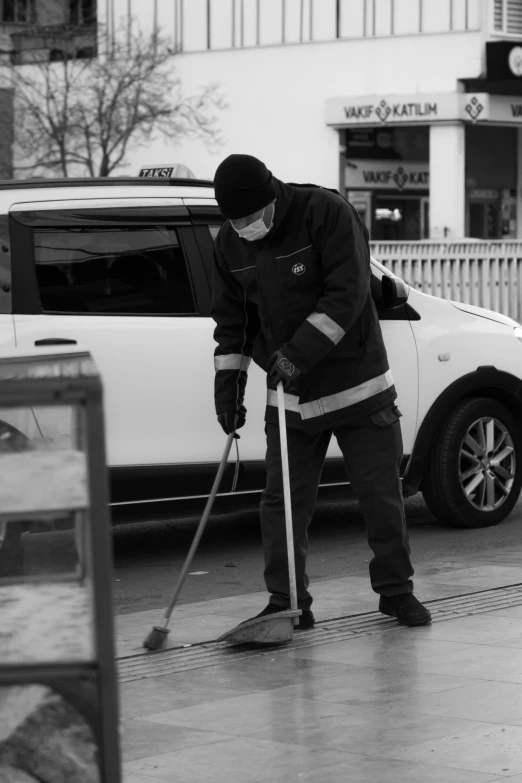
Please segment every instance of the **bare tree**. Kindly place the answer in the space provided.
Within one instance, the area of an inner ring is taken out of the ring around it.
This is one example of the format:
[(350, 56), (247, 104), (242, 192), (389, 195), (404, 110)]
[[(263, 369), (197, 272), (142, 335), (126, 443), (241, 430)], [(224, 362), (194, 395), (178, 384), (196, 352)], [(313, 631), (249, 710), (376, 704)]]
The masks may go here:
[(183, 138), (200, 138), (210, 148), (218, 148), (222, 142), (218, 124), (218, 112), (226, 107), (218, 83), (204, 85), (196, 95), (185, 95), (175, 69), (173, 53), (168, 40), (158, 35), (152, 37), (137, 33), (123, 41), (123, 35), (101, 43), (99, 56), (88, 59), (76, 59), (66, 56), (59, 62), (45, 62), (22, 66), (8, 65), (8, 79), (15, 92), (15, 151), (25, 164), (15, 167), (16, 171), (37, 173), (52, 172), (67, 177), (71, 175), (107, 176), (126, 163), (128, 154), (132, 149), (159, 137), (167, 138), (175, 144)]

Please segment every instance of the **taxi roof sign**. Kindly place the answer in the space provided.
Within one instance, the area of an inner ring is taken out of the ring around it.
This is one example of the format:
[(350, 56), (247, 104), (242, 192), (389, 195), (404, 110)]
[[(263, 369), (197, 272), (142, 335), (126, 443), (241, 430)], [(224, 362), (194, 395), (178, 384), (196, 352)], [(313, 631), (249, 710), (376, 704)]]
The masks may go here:
[(138, 177), (157, 178), (183, 178), (194, 179), (196, 178), (194, 174), (188, 167), (183, 164), (170, 164), (168, 165), (163, 164), (159, 165), (152, 165), (141, 167)]

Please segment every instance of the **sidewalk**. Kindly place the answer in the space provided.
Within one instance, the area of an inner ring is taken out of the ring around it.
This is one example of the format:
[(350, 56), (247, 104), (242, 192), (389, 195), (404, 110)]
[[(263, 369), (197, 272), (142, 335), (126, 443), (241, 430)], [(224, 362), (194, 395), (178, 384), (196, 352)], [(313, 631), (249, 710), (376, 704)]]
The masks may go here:
[[(356, 638), (292, 650), (280, 650), (246, 660), (224, 660), (213, 666), (121, 683), (125, 783), (156, 783), (167, 780), (179, 783), (239, 783), (311, 781), (315, 783), (484, 783), (501, 780), (522, 783), (522, 605), (441, 621), (425, 628), (407, 629), (386, 623), (381, 631)], [(520, 553), (499, 549), (480, 558), (426, 564), (417, 568), (416, 593), (425, 601), (522, 582)], [(209, 640), (260, 610), (267, 598), (263, 593), (183, 605), (172, 619), (171, 645)], [(318, 620), (376, 610), (376, 599), (366, 578), (346, 578), (314, 583), (315, 609)], [(140, 655), (142, 639), (159, 618), (157, 611), (117, 617), (119, 656)]]

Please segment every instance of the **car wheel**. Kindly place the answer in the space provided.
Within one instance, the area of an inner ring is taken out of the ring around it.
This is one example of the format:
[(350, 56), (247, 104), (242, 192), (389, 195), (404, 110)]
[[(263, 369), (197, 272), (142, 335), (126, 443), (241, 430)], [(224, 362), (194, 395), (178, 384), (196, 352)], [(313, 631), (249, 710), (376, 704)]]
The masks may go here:
[(474, 398), (462, 402), (455, 408), (442, 425), (430, 452), (427, 468), (421, 488), (430, 512), (444, 523), (455, 527), (472, 528), (486, 527), (497, 524), (507, 517), (514, 507), (519, 497), (522, 483), (522, 437), (515, 419), (503, 405), (488, 398)]

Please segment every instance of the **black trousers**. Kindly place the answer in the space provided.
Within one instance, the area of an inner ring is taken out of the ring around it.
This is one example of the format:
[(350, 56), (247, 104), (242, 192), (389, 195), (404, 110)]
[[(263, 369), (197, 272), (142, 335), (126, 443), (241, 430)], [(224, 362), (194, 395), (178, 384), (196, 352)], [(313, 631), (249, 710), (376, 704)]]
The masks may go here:
[[(308, 591), (309, 581), (306, 571), (306, 561), (308, 550), (308, 530), (315, 507), (322, 469), (332, 434), (336, 437), (343, 454), (347, 475), (365, 517), (369, 543), (374, 555), (369, 567), (372, 589), (380, 595), (390, 596), (413, 591), (411, 578), (413, 574), (399, 471), (403, 448), (399, 416), (393, 405), (367, 418), (362, 426), (344, 426), (312, 435), (296, 429), (287, 428), (291, 487), (298, 604), (300, 609), (309, 609), (313, 599)], [(289, 607), (289, 588), (279, 427), (274, 424), (266, 423), (267, 445), (267, 486), (261, 501), (261, 526), (265, 560), (265, 580), (271, 603), (284, 607)]]

